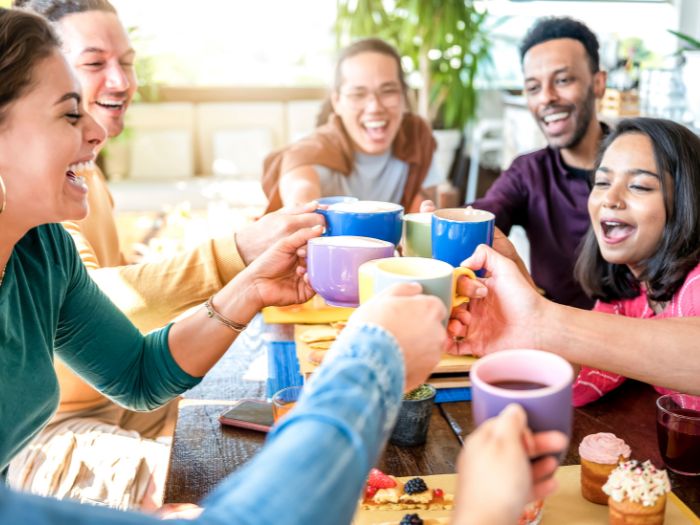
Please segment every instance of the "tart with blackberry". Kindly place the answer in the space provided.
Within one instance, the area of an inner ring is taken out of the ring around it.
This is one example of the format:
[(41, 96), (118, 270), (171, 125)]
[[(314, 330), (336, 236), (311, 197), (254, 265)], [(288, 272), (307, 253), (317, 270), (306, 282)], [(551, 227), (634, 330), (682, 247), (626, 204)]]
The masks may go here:
[(422, 477), (407, 478), (398, 478), (386, 474), (377, 469), (371, 469), (360, 506), (366, 510), (440, 510), (453, 509), (453, 495), (445, 492), (441, 488), (429, 486)]

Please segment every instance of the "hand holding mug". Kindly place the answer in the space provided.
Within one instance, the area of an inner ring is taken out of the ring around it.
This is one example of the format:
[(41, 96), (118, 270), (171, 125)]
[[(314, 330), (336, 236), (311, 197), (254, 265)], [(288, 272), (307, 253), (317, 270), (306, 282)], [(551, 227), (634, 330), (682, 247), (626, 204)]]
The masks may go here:
[(306, 245), (309, 240), (321, 235), (323, 228), (317, 225), (311, 228), (300, 229), (295, 233), (277, 242), (270, 247), (248, 267), (231, 281), (230, 285), (240, 287), (248, 302), (258, 310), (266, 306), (283, 306), (293, 304), (300, 304), (309, 300), (315, 293), (305, 278), (305, 262), (298, 254), (299, 250)]
[[(458, 460), (458, 486), (454, 516), (456, 525), (471, 523), (488, 523), (492, 525), (510, 525), (516, 522), (525, 505), (531, 501), (544, 498), (556, 491), (557, 483), (552, 477), (559, 463), (550, 455), (566, 448), (568, 440), (564, 434), (554, 431), (542, 432), (533, 434), (527, 427), (527, 418), (523, 409), (517, 404), (510, 404), (497, 416), (487, 421), (468, 436)], [(532, 464), (533, 458), (539, 458)]]
[(303, 228), (310, 228), (317, 225), (324, 226), (325, 222), (324, 218), (316, 212), (318, 203), (312, 202), (303, 205), (287, 207), (265, 215), (256, 221), (240, 229), (235, 235), (235, 242), (243, 262), (248, 265), (258, 257), (275, 242), (285, 238)]
[(536, 345), (532, 327), (547, 317), (551, 303), (539, 294), (521, 272), (513, 261), (500, 254), (493, 249), (482, 245), (476, 251), (472, 257), (464, 261), (464, 266), (476, 270), (483, 269), (486, 273), (486, 278), (474, 280), (460, 279), (457, 283), (457, 293), (472, 298), (468, 309), (457, 309), (453, 310), (448, 329), (452, 339), (449, 349), (450, 353), (484, 355), (488, 351), (500, 350), (507, 348), (532, 347)]
[(350, 317), (349, 324), (365, 322), (377, 324), (392, 334), (398, 342), (403, 353), (406, 370), (406, 389), (409, 390), (421, 385), (438, 364), (445, 344), (446, 334), (443, 323), (448, 311), (437, 297), (422, 294), (420, 285), (408, 282), (394, 284), (358, 308)]

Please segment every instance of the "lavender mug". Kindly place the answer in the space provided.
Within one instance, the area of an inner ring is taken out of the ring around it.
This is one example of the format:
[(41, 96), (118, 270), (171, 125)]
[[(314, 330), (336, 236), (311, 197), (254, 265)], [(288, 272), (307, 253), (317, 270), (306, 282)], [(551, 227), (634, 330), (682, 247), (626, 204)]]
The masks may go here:
[(573, 369), (567, 361), (552, 353), (537, 350), (517, 349), (496, 352), (482, 357), (475, 362), (470, 371), (470, 377), (472, 384), (472, 411), (475, 424), (479, 425), (488, 419), (497, 415), (510, 403), (520, 404), (527, 414), (529, 428), (534, 432), (558, 430), (570, 437), (572, 424), (572, 395)]
[(390, 242), (368, 237), (342, 236), (317, 237), (309, 240), (307, 247), (307, 270), (311, 286), (330, 306), (355, 307), (359, 305), (358, 269), (363, 263), (375, 259), (394, 256), (394, 245)]

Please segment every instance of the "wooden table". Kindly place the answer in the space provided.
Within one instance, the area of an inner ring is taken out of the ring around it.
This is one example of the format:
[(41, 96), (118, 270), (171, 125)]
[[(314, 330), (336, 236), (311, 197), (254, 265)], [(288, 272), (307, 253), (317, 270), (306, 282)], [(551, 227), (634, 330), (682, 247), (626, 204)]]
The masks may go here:
[[(265, 435), (257, 432), (220, 426), (218, 416), (227, 407), (221, 400), (264, 397), (264, 385), (260, 382), (246, 382), (241, 378), (253, 356), (261, 349), (242, 345), (235, 345), (198, 386), (187, 394), (188, 400), (181, 405), (173, 443), (165, 497), (166, 502), (198, 502), (226, 476), (240, 467), (262, 448)], [(580, 460), (577, 449), (582, 438), (587, 434), (604, 431), (613, 432), (631, 445), (633, 458), (650, 459), (658, 465), (662, 463), (657, 446), (655, 424), (655, 391), (648, 385), (630, 381), (603, 399), (585, 408), (575, 410), (573, 433), (571, 445), (564, 464), (578, 464)], [(462, 438), (472, 431), (471, 402), (458, 402), (435, 405), (427, 443), (422, 447), (403, 448), (388, 444), (378, 466), (383, 471), (399, 476), (454, 473), (456, 460), (461, 447)], [(674, 491), (696, 514), (700, 515), (700, 477), (692, 478), (669, 473)]]

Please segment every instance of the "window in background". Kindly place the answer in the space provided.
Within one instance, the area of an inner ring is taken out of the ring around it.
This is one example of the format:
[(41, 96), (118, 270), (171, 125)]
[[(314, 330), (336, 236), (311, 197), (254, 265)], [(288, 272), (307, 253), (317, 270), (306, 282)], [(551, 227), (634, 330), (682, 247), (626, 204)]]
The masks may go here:
[(154, 58), (155, 67), (151, 74), (154, 81), (172, 85), (259, 85), (279, 86), (302, 85), (324, 85), (329, 82), (335, 44), (333, 25), (335, 17), (335, 2), (328, 0), (304, 0), (296, 2), (285, 0), (147, 0), (112, 0), (126, 27), (136, 27), (132, 37), (138, 54)]
[[(148, 76), (157, 82), (174, 85), (205, 85), (278, 86), (327, 85), (331, 79), (335, 49), (334, 25), (336, 5), (333, 0), (260, 0), (253, 2), (246, 0), (112, 0), (125, 25), (138, 28), (132, 36), (140, 57), (152, 57), (155, 66)], [(484, 86), (519, 88), (522, 84), (517, 44), (537, 18), (543, 16), (572, 16), (589, 25), (600, 37), (602, 64), (608, 69), (614, 64), (623, 41), (637, 36), (658, 63), (675, 51), (677, 42), (666, 30), (678, 27), (677, 7), (669, 2), (577, 1), (540, 0), (536, 1), (482, 0), (492, 16), (506, 19), (494, 31), (494, 68), (479, 82)]]
[(616, 64), (618, 55), (624, 54), (623, 46), (633, 38), (640, 38), (645, 48), (650, 54), (650, 64), (657, 67), (675, 52), (678, 40), (666, 31), (678, 27), (678, 14), (675, 6), (667, 2), (597, 1), (562, 1), (550, 0), (528, 1), (502, 0), (488, 0), (484, 2), (492, 16), (508, 18), (496, 28), (493, 53), (496, 70), (495, 81), (499, 86), (519, 89), (522, 85), (522, 79), (518, 46), (520, 40), (539, 17), (548, 16), (569, 16), (583, 22), (595, 32), (601, 45), (601, 66), (609, 70)]

